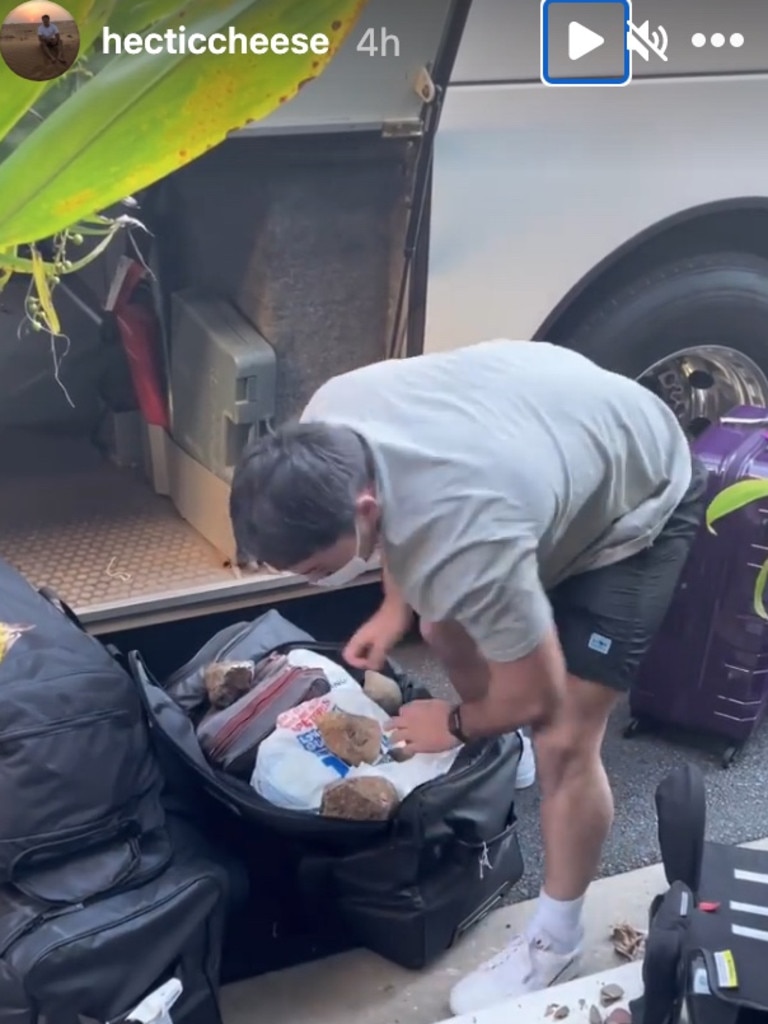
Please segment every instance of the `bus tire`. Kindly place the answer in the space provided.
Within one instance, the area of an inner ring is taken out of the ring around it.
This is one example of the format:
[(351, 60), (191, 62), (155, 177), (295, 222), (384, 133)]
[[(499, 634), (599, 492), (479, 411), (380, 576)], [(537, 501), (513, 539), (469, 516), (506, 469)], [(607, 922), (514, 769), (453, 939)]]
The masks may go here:
[(563, 343), (589, 357), (606, 368), (641, 381), (669, 404), (686, 427), (696, 432), (737, 404), (768, 405), (768, 259), (745, 253), (722, 252), (683, 259), (649, 272), (602, 301)]

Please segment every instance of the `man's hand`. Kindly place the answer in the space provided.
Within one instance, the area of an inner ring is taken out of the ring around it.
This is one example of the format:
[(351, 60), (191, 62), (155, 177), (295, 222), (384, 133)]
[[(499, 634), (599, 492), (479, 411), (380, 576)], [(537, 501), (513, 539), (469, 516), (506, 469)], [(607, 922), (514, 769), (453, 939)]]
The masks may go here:
[(405, 605), (393, 602), (389, 605), (386, 601), (379, 610), (357, 630), (345, 647), (343, 653), (344, 660), (354, 668), (378, 670), (382, 668), (389, 653), (409, 630), (414, 615)]
[(393, 744), (403, 744), (408, 753), (439, 753), (453, 749), (461, 744), (450, 732), (448, 726), (452, 705), (446, 701), (434, 699), (413, 701), (403, 706), (398, 716), (390, 721), (389, 727), (392, 731), (390, 739)]

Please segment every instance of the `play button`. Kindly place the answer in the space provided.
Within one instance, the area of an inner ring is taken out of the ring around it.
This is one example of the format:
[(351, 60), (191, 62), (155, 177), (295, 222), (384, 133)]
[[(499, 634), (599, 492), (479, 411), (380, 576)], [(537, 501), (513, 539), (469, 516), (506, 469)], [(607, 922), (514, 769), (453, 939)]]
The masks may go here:
[(605, 41), (605, 37), (577, 21), (570, 21), (568, 28), (568, 56), (571, 61), (579, 60), (603, 45)]
[(631, 79), (631, 57), (627, 43), (628, 23), (631, 17), (631, 0), (541, 0), (541, 81), (548, 85), (624, 85)]

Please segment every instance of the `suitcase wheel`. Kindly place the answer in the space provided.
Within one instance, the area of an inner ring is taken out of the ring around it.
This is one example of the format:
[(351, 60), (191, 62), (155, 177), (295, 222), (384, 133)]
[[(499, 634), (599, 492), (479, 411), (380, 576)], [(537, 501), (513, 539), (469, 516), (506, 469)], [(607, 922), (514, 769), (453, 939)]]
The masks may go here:
[(721, 767), (724, 769), (728, 769), (733, 765), (741, 749), (736, 745), (730, 745), (724, 750), (721, 760)]
[(624, 729), (623, 734), (624, 738), (632, 738), (646, 732), (651, 731), (651, 725), (648, 720), (638, 717), (632, 717)]

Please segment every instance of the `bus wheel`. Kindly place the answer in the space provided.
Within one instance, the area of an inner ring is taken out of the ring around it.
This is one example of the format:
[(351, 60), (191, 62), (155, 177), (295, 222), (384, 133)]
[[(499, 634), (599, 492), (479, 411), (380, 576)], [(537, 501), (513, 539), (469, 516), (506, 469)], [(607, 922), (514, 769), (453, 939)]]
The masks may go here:
[(606, 298), (565, 343), (612, 370), (639, 380), (667, 403), (692, 437), (737, 405), (768, 406), (768, 260), (747, 254), (717, 253), (681, 260), (651, 272)]

